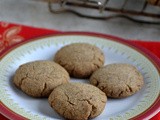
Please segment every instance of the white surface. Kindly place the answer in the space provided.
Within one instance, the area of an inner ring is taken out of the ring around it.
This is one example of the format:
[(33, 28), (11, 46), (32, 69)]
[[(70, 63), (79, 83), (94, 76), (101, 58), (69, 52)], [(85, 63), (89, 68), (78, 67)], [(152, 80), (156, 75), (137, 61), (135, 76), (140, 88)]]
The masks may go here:
[[(98, 20), (94, 20), (82, 18), (79, 17), (69, 13), (56, 14), (52, 14), (48, 11), (48, 7), (46, 3), (42, 2), (38, 2), (38, 0), (34, 1), (30, 0), (0, 0), (0, 20), (5, 21), (11, 22), (28, 25), (32, 26), (45, 28), (54, 29), (65, 31), (85, 31), (98, 32), (108, 34), (115, 35), (119, 37), (130, 39), (152, 40), (160, 41), (160, 25), (145, 25), (131, 22), (131, 21), (125, 19), (119, 18), (109, 20), (105, 21)], [(136, 8), (137, 4), (132, 4), (134, 8), (135, 6)], [(92, 15), (95, 12), (91, 12)]]
[[(141, 113), (147, 109), (154, 102), (158, 95), (159, 81), (159, 75), (156, 69), (151, 62), (147, 59), (141, 54), (137, 52), (133, 49), (121, 44), (114, 42), (105, 40), (100, 38), (83, 36), (62, 36), (58, 37), (54, 37), (44, 38), (41, 40), (32, 42), (22, 46), (14, 50), (3, 58), (1, 61), (0, 67), (2, 68), (0, 71), (0, 77), (2, 78), (0, 82), (1, 87), (0, 89), (3, 93), (0, 97), (3, 103), (7, 105), (9, 108), (14, 109), (11, 105), (16, 106), (15, 103), (20, 106), (13, 110), (17, 113), (17, 109), (23, 108), (25, 112), (19, 113), (27, 117), (27, 113), (33, 115), (29, 118), (34, 120), (34, 116), (37, 119), (48, 118), (46, 119), (56, 118), (60, 118), (51, 108), (48, 103), (47, 99), (36, 99), (28, 96), (19, 90), (14, 86), (12, 82), (12, 78), (14, 74), (16, 69), (22, 64), (30, 61), (37, 60), (52, 60), (55, 53), (59, 49), (64, 45), (74, 42), (87, 42), (91, 44), (95, 44), (98, 40), (100, 42), (96, 45), (103, 50), (105, 57), (105, 64), (116, 63), (120, 62), (123, 63), (129, 63), (135, 66), (140, 70), (144, 77), (144, 81), (145, 83), (142, 89), (137, 93), (132, 96), (122, 99), (108, 99), (105, 109), (102, 114), (94, 120), (106, 120), (110, 118), (116, 119), (117, 118), (125, 118), (127, 119)], [(78, 82), (85, 82), (88, 80), (80, 80), (79, 78)], [(7, 103), (11, 99), (11, 104)], [(76, 81), (71, 78), (72, 82)], [(3, 92), (5, 88), (4, 93)]]

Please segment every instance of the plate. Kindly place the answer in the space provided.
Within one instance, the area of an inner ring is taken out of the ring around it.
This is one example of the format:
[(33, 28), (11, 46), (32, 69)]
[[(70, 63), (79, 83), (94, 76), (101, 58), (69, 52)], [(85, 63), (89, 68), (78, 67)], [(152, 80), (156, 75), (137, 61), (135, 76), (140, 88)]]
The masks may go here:
[[(95, 45), (103, 51), (105, 55), (105, 64), (118, 63), (128, 63), (134, 65), (142, 74), (144, 78), (144, 86), (140, 91), (133, 95), (129, 97), (121, 99), (113, 99), (109, 98), (102, 114), (93, 119), (96, 120), (108, 120), (133, 119), (148, 118), (152, 116), (156, 113), (159, 107), (160, 99), (159, 95), (160, 91), (160, 66), (154, 58), (147, 54), (137, 48), (118, 38), (114, 38), (109, 36), (105, 37), (101, 35), (82, 33), (65, 33), (67, 34), (62, 34), (40, 38), (27, 42), (13, 48), (10, 52), (6, 53), (1, 56), (0, 67), (0, 96), (1, 102), (0, 106), (2, 114), (11, 119), (31, 119), (38, 120), (42, 119), (47, 120), (51, 119), (55, 120), (62, 119), (49, 105), (47, 99), (43, 99), (33, 98), (28, 96), (15, 87), (12, 82), (12, 79), (17, 68), (22, 64), (30, 61), (41, 60), (52, 60), (56, 52), (62, 47), (68, 44), (80, 42), (83, 42)], [(88, 83), (88, 80), (76, 79), (71, 78), (71, 82), (83, 82)]]

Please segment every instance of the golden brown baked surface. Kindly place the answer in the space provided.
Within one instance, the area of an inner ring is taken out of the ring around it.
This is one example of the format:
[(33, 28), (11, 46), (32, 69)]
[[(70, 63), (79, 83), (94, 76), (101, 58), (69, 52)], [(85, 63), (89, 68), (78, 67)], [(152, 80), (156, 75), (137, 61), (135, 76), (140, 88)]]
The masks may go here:
[(68, 83), (66, 84), (61, 85), (57, 87), (56, 87), (50, 95), (48, 99), (49, 103), (54, 110), (61, 115), (67, 119), (76, 120), (86, 120), (90, 118), (93, 118), (99, 115), (103, 110), (105, 106), (107, 99), (107, 98), (104, 92), (101, 91), (101, 90), (94, 86), (89, 84), (79, 83)]
[(58, 51), (55, 56), (54, 60), (62, 66), (68, 71), (71, 76), (80, 78), (84, 78), (88, 77), (96, 70), (102, 66), (103, 66), (104, 62), (104, 57), (103, 53), (98, 47), (85, 43), (75, 43), (65, 46)]
[(69, 82), (69, 75), (66, 70), (56, 63), (52, 61), (33, 61), (35, 62), (30, 62), (22, 65), (18, 68), (16, 72), (13, 80), (14, 84), (24, 92), (29, 95), (35, 97), (48, 97), (48, 96), (56, 86), (61, 85), (61, 84)]
[(147, 2), (153, 5), (157, 5), (160, 6), (160, 0), (147, 0)]
[(135, 93), (141, 89), (144, 83), (143, 78), (143, 77), (139, 71), (133, 66), (128, 64), (108, 64), (110, 65), (106, 65), (106, 66), (99, 69), (95, 72), (94, 72), (90, 78), (90, 82), (91, 84), (96, 86), (102, 90), (104, 92), (105, 92), (108, 97), (119, 98), (126, 97), (131, 95)]

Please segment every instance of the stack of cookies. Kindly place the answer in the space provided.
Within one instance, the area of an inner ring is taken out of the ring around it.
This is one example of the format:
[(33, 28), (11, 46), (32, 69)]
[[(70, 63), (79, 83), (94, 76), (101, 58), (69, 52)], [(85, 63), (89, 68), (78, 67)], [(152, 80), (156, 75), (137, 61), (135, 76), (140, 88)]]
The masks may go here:
[[(29, 95), (35, 97), (47, 97), (50, 105), (57, 113), (67, 119), (78, 120), (86, 120), (90, 118), (93, 118), (101, 114), (105, 107), (107, 101), (107, 97), (116, 98), (123, 98), (132, 95), (141, 89), (143, 82), (143, 77), (141, 74), (134, 66), (127, 64), (118, 63), (106, 65), (104, 67), (105, 57), (102, 50), (95, 46), (87, 43), (72, 43), (74, 44), (67, 45), (61, 48), (56, 54), (53, 61), (35, 61), (24, 64), (19, 67), (16, 72), (13, 80), (14, 84), (24, 92)], [(69, 82), (70, 77), (79, 78), (88, 78), (91, 84)]]

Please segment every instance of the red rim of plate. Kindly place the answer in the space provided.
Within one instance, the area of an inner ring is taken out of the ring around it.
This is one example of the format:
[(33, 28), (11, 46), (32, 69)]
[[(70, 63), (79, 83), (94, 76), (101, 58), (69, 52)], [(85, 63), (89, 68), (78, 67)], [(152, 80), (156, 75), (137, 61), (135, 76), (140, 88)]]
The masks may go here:
[[(157, 69), (160, 75), (160, 60), (154, 55), (149, 51), (148, 50), (126, 40), (125, 39), (113, 36), (104, 34), (89, 32), (61, 32), (59, 33), (53, 34), (45, 36), (34, 38), (36, 39), (29, 39), (14, 45), (10, 47), (4, 51), (0, 54), (0, 59), (12, 50), (20, 46), (21, 45), (25, 44), (25, 43), (37, 40), (44, 38), (58, 36), (76, 35), (89, 36), (103, 38), (107, 40), (109, 40), (117, 42), (123, 44), (132, 48), (146, 57), (152, 62)], [(140, 114), (130, 119), (134, 120), (138, 120), (150, 117), (153, 117), (157, 112), (158, 114), (158, 110), (160, 110), (160, 92), (159, 95), (153, 104), (146, 110)], [(10, 119), (23, 120), (25, 120), (28, 119), (18, 114), (11, 110), (7, 107), (0, 101), (0, 113), (6, 117)]]

